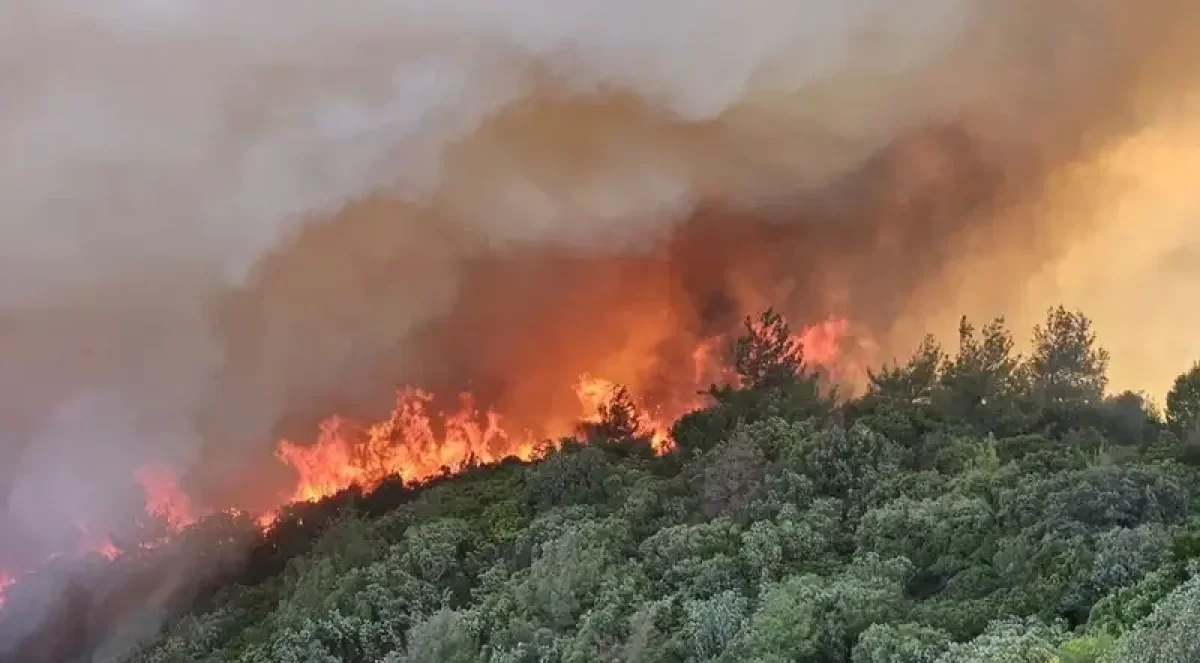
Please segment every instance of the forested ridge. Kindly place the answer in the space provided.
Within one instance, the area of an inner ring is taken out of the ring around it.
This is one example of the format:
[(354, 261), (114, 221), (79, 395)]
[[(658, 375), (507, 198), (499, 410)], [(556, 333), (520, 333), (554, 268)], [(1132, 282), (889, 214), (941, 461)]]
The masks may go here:
[[(1180, 376), (1160, 409), (1138, 393), (1115, 393), (1106, 382), (1107, 358), (1084, 315), (1059, 308), (1034, 330), (1030, 354), (1020, 357), (1002, 319), (976, 329), (964, 319), (955, 347), (928, 340), (907, 360), (874, 371), (864, 395), (847, 400), (825, 390), (780, 317), (769, 312), (747, 328), (730, 353), (742, 386), (712, 388), (710, 407), (681, 417), (671, 432), (677, 448), (661, 457), (652, 453), (627, 396), (619, 392), (580, 441), (568, 440), (538, 463), (478, 467), (416, 487), (388, 481), (372, 492), (348, 491), (321, 503), (293, 505), (248, 557), (212, 570), (209, 585), (133, 655), (133, 661), (402, 662), (682, 661), (981, 662), (1199, 661), (1200, 652), (1200, 506), (1195, 498), (1200, 454), (1200, 365)], [(239, 545), (240, 517), (224, 513), (183, 533), (199, 557)]]

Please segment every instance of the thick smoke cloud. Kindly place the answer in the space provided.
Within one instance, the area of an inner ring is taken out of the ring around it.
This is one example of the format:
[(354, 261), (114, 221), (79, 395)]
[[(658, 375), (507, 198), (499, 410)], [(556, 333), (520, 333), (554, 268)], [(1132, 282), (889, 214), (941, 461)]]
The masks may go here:
[(594, 360), (620, 364), (621, 345), (661, 349), (662, 337), (629, 338), (627, 321), (659, 316), (658, 327), (701, 330), (722, 297), (784, 299), (794, 308), (843, 309), (886, 344), (907, 342), (906, 321), (936, 318), (929, 305), (972, 247), (1018, 257), (1000, 262), (1020, 280), (1063, 254), (1076, 235), (1099, 222), (1045, 213), (1046, 179), (1155, 121), (1160, 107), (1195, 81), (1197, 8), (1182, 0), (1006, 0), (643, 2), (219, 0), (15, 0), (0, 8), (0, 491), (0, 559), (34, 558), (69, 544), (76, 523), (115, 524), (137, 499), (134, 468), (152, 462), (194, 472), (194, 489), (214, 505), (254, 500), (273, 437), (331, 411), (370, 410), (386, 403), (388, 386), (409, 379), (450, 384), (474, 379), (512, 405), (554, 397), (552, 383)]

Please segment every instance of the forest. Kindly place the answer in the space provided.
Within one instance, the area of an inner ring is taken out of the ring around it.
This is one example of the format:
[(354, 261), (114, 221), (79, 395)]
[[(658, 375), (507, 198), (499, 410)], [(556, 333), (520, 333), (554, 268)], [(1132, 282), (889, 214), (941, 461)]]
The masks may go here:
[[(1200, 474), (1200, 363), (1179, 376), (1160, 407), (1142, 394), (1113, 390), (1106, 376), (1108, 357), (1084, 314), (1059, 307), (1033, 330), (1029, 353), (1018, 354), (1012, 333), (1001, 318), (977, 328), (964, 319), (953, 348), (929, 338), (908, 359), (878, 368), (861, 394), (849, 399), (827, 388), (780, 316), (770, 311), (747, 323), (728, 357), (741, 384), (711, 388), (708, 406), (674, 422), (672, 451), (655, 455), (627, 394), (617, 391), (596, 422), (537, 461), (472, 467), (417, 486), (389, 480), (371, 490), (352, 489), (320, 502), (292, 505), (266, 534), (236, 512), (212, 516), (183, 532), (157, 558), (189, 559), (188, 590), (162, 608), (166, 623), (125, 639), (118, 658), (140, 662), (571, 662), (800, 661), (866, 663), (1183, 662), (1200, 660), (1200, 505), (1193, 489)], [(25, 661), (64, 639), (46, 631), (25, 643)], [(172, 567), (161, 561), (160, 584)], [(139, 574), (154, 576), (147, 558)]]

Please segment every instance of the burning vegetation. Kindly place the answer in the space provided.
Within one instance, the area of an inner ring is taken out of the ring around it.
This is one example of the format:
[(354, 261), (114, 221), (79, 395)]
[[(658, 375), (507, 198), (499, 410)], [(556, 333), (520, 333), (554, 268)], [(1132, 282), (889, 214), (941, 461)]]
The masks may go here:
[[(296, 471), (295, 501), (264, 518), (234, 511), (197, 514), (161, 469), (138, 474), (157, 526), (113, 556), (55, 560), (17, 579), (4, 573), (0, 626), (10, 660), (284, 660), (322, 657), (345, 661), (453, 659), (493, 661), (518, 654), (551, 660), (616, 653), (617, 660), (682, 660), (702, 656), (806, 656), (821, 660), (887, 660), (899, 647), (932, 661), (986, 663), (1002, 653), (1028, 661), (1092, 651), (1084, 661), (1169, 661), (1179, 647), (1195, 647), (1195, 610), (1172, 608), (1195, 598), (1198, 512), (1189, 486), (1200, 463), (1200, 367), (1178, 377), (1164, 416), (1138, 393), (1108, 394), (1108, 359), (1085, 316), (1058, 308), (1034, 330), (1030, 355), (1020, 356), (1002, 319), (977, 329), (963, 319), (954, 355), (929, 338), (908, 361), (870, 372), (860, 396), (836, 398), (827, 368), (808, 359), (804, 339), (820, 332), (792, 333), (781, 316), (770, 311), (747, 324), (702, 374), (724, 373), (731, 378), (697, 393), (690, 411), (653, 415), (632, 391), (585, 375), (578, 383), (580, 403), (597, 406), (569, 435), (532, 445), (512, 439), (497, 414), (482, 413), (466, 398), (446, 415), (433, 416), (427, 392), (402, 390), (391, 418), (366, 427), (334, 419), (309, 446), (280, 441), (277, 453)], [(820, 610), (821, 629), (777, 629)], [(731, 611), (733, 622), (711, 622), (708, 608)], [(1138, 658), (1152, 642), (1160, 658)]]
[[(1111, 432), (1113, 411), (1152, 418), (1135, 395), (1114, 402), (1093, 380), (1085, 398), (1066, 388), (1087, 414), (1066, 424), (1047, 385), (1023, 381), (1067, 359), (1016, 360), (1018, 345), (994, 327), (962, 329), (963, 347), (955, 361), (928, 350), (922, 373), (870, 372), (919, 344), (930, 331), (946, 334), (964, 313), (1031, 327), (1051, 304), (1068, 300), (1096, 312), (1096, 326), (1113, 345), (1112, 373), (1132, 388), (1158, 392), (1199, 346), (1200, 205), (1191, 166), (1200, 158), (1200, 4), (1193, 0), (750, 0), (733, 3), (359, 0), (76, 2), (15, 0), (0, 6), (0, 648), (23, 659), (117, 658), (157, 634), (164, 620), (230, 603), (218, 588), (263, 587), (265, 603), (286, 597), (340, 507), (377, 519), (416, 519), (365, 537), (382, 550), (421, 518), (406, 507), (506, 475), (520, 503), (489, 493), (497, 511), (466, 518), (523, 569), (567, 533), (540, 512), (578, 503), (615, 517), (602, 497), (640, 506), (627, 535), (596, 527), (574, 537), (643, 545), (652, 598), (602, 613), (673, 626), (693, 640), (655, 648), (649, 659), (708, 658), (774, 593), (764, 585), (803, 572), (853, 586), (858, 571), (836, 560), (866, 540), (853, 527), (883, 505), (836, 457), (880, 459), (859, 442), (881, 436), (914, 454), (899, 465), (872, 466), (870, 485), (903, 475), (912, 483), (878, 498), (927, 500), (1013, 459), (985, 451), (990, 437), (1050, 435), (1056, 444), (1099, 428)], [(511, 660), (563, 651), (567, 618), (580, 618), (583, 598), (550, 614), (430, 616), (463, 609), (490, 557), (451, 580), (404, 561), (417, 583), (398, 621), (474, 636)], [(706, 589), (668, 586), (668, 572), (640, 536), (729, 516), (721, 559), (735, 559), (730, 539), (831, 537), (811, 569), (780, 561), (785, 546), (763, 539), (736, 571), (697, 559), (691, 573), (714, 583)], [(904, 550), (918, 568), (905, 601), (958, 587), (947, 569), (993, 552)], [(653, 631), (599, 635), (575, 660), (657, 641)], [(1006, 559), (1060, 560), (1027, 539), (991, 541)], [(1027, 581), (996, 557), (973, 577), (994, 587)], [(783, 438), (823, 438), (837, 451), (808, 469), (810, 444), (780, 451)], [(1074, 585), (1071, 619), (1112, 586)], [(377, 606), (341, 605), (348, 622), (320, 626), (344, 635)], [(745, 513), (756, 489), (786, 491), (770, 512)], [(1005, 613), (1046, 616), (1037, 600), (997, 597)], [(546, 588), (520, 585), (491, 596), (498, 605)], [(954, 638), (975, 637), (981, 617), (955, 623)], [(1186, 426), (1129, 424), (1188, 440)], [(409, 631), (387, 635), (404, 641), (373, 643), (398, 657)], [(647, 597), (614, 579), (605, 592)], [(850, 641), (850, 631), (827, 634), (825, 644)]]
[[(10, 612), (3, 611), (6, 591), (22, 576), (31, 577), (30, 585), (53, 581), (65, 566), (80, 565), (72, 574), (87, 570), (87, 558), (95, 555), (114, 565), (100, 576), (111, 575), (125, 597), (109, 607), (131, 600), (166, 600), (143, 595), (149, 587), (165, 594), (176, 611), (191, 603), (206, 582), (224, 581), (240, 572), (250, 539), (257, 535), (272, 540), (279, 528), (312, 531), (304, 521), (307, 505), (324, 510), (323, 502), (372, 493), (389, 481), (395, 488), (410, 489), (509, 461), (527, 462), (541, 460), (564, 444), (631, 442), (644, 446), (652, 457), (675, 452), (669, 431), (678, 418), (738, 389), (767, 387), (805, 374), (834, 390), (834, 367), (847, 365), (849, 353), (843, 352), (845, 321), (829, 320), (792, 333), (782, 316), (770, 310), (757, 319), (745, 318), (741, 337), (713, 337), (690, 353), (692, 364), (681, 374), (695, 377), (680, 397), (661, 402), (647, 400), (629, 387), (583, 373), (574, 385), (578, 409), (546, 418), (551, 421), (571, 420), (575, 423), (562, 429), (522, 430), (506, 428), (502, 414), (478, 408), (471, 393), (460, 393), (455, 409), (437, 410), (435, 394), (408, 386), (397, 391), (395, 406), (387, 419), (364, 425), (336, 415), (321, 422), (315, 441), (304, 444), (282, 439), (276, 446), (276, 458), (294, 473), (294, 485), (285, 501), (252, 519), (236, 508), (219, 513), (197, 507), (180, 486), (178, 476), (169, 469), (147, 466), (136, 471), (136, 481), (144, 492), (144, 516), (123, 540), (110, 536), (96, 537), (80, 525), (78, 557), (55, 557), (32, 568), (0, 571), (0, 625), (14, 626)], [(40, 633), (60, 629), (57, 619), (98, 609), (91, 599), (78, 603), (90, 592), (75, 586), (73, 600), (35, 607), (31, 596), (20, 609), (41, 615)], [(94, 649), (131, 635), (111, 631), (121, 624), (101, 621), (101, 626), (91, 625), (73, 646)], [(30, 636), (15, 646), (20, 655), (49, 661), (41, 636)], [(199, 565), (203, 581), (179, 579), (173, 564)], [(218, 572), (211, 569), (213, 550), (198, 556), (194, 546), (218, 548)], [(172, 579), (168, 590), (156, 585), (164, 574)], [(289, 557), (295, 552), (280, 551), (270, 542), (271, 553)], [(244, 528), (254, 521), (256, 535)]]
[[(510, 459), (535, 461), (565, 440), (616, 425), (614, 436), (645, 435), (655, 453), (668, 453), (674, 445), (668, 432), (675, 419), (706, 404), (717, 385), (740, 386), (747, 375), (753, 380), (765, 379), (755, 366), (764, 362), (778, 362), (781, 356), (807, 357), (808, 365), (824, 374), (830, 387), (838, 370), (853, 367), (846, 343), (846, 321), (835, 318), (791, 334), (779, 314), (770, 313), (756, 321), (746, 318), (744, 332), (771, 342), (761, 346), (770, 356), (745, 355), (738, 371), (730, 361), (730, 352), (749, 352), (726, 337), (713, 337), (690, 352), (692, 366), (681, 367), (681, 375), (695, 377), (673, 385), (683, 393), (666, 400), (652, 400), (635, 385), (625, 385), (584, 373), (571, 385), (578, 401), (573, 408), (542, 415), (547, 424), (536, 430), (509, 426), (503, 414), (493, 409), (480, 409), (471, 393), (461, 392), (452, 407), (440, 410), (435, 393), (414, 387), (397, 389), (395, 405), (386, 419), (363, 424), (337, 414), (322, 421), (312, 442), (279, 441), (275, 448), (276, 459), (293, 473), (293, 485), (285, 491), (279, 503), (256, 516), (261, 526), (268, 529), (277, 517), (276, 508), (299, 502), (315, 502), (352, 488), (369, 492), (389, 478), (413, 486), (440, 477), (451, 476), (471, 467), (494, 464)], [(144, 496), (144, 516), (153, 526), (139, 525), (135, 549), (147, 549), (216, 511), (196, 504), (181, 487), (178, 474), (168, 468), (145, 466), (134, 473)], [(111, 561), (123, 553), (108, 534), (97, 535), (81, 524), (79, 528), (79, 553), (97, 553)], [(4, 570), (4, 586), (11, 585), (20, 569)]]

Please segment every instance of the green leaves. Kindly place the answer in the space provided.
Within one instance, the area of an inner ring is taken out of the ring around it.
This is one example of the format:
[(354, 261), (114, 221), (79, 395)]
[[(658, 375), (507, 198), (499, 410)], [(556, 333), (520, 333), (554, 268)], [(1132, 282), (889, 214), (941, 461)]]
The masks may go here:
[(1196, 363), (1191, 370), (1177, 378), (1166, 398), (1166, 417), (1168, 425), (1182, 442), (1192, 442), (1200, 439), (1200, 363)]
[[(140, 652), (138, 661), (560, 662), (823, 661), (858, 663), (1091, 663), (1200, 660), (1200, 586), (1190, 573), (1200, 562), (1195, 470), (1163, 458), (1186, 458), (1188, 435), (1200, 449), (1200, 364), (1175, 382), (1164, 419), (1142, 394), (1106, 395), (1108, 354), (1098, 347), (1089, 319), (1059, 307), (1034, 330), (1030, 354), (1022, 358), (1002, 319), (978, 329), (963, 319), (958, 348), (950, 357), (930, 338), (907, 361), (873, 372), (862, 398), (836, 403), (823, 391), (781, 315), (770, 311), (747, 324), (731, 355), (740, 384), (714, 390), (713, 406), (679, 419), (673, 430), (679, 449), (664, 458), (647, 455), (629, 392), (616, 393), (584, 444), (571, 439), (538, 463), (477, 469), (470, 475), (382, 496), (344, 495), (339, 502), (297, 506), (271, 539), (250, 587), (233, 586), (172, 623), (160, 639)], [(212, 521), (186, 544), (206, 559), (225, 560), (245, 523)]]
[(1033, 333), (1033, 352), (1029, 361), (1032, 395), (1041, 406), (1046, 407), (1068, 404), (1096, 404), (1103, 398), (1108, 384), (1107, 370), (1109, 359), (1108, 351), (1096, 346), (1096, 337), (1090, 320), (1080, 312), (1070, 312), (1060, 306), (1049, 311), (1045, 322), (1035, 327)]

